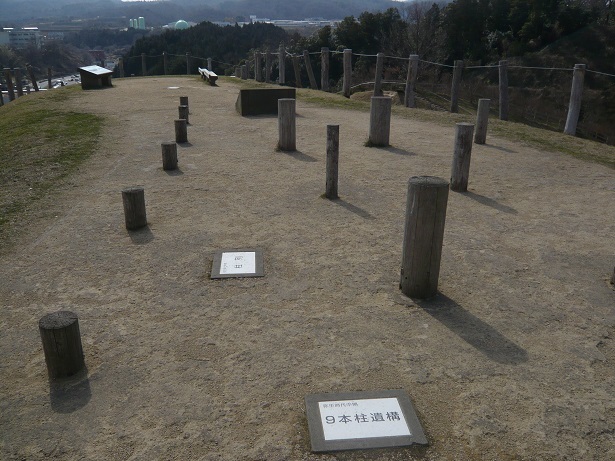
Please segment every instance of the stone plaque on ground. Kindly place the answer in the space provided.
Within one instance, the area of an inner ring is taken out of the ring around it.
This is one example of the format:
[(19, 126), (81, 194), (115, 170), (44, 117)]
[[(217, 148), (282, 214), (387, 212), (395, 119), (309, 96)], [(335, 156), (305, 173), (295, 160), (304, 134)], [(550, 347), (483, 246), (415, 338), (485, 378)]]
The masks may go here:
[(316, 452), (407, 446), (415, 443), (420, 444), (428, 443), (408, 395), (402, 390), (384, 390), (378, 391), (320, 394), (313, 394), (305, 397), (306, 407), (312, 450)]
[(220, 278), (257, 277), (264, 277), (263, 256), (261, 250), (249, 249), (235, 249), (233, 250), (221, 250), (216, 253), (214, 257), (211, 275), (212, 279)]

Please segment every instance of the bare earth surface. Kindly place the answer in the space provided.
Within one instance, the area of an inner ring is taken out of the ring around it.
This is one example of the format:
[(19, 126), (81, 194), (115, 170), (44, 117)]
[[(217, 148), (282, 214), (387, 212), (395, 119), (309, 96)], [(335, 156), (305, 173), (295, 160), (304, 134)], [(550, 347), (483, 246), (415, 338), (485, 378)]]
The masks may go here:
[[(438, 296), (432, 300), (412, 302), (398, 290), (407, 181), (418, 174), (449, 178), (454, 129), (394, 117), (390, 149), (366, 148), (369, 113), (297, 104), (297, 154), (276, 152), (277, 117), (240, 117), (233, 108), (239, 87), (225, 81), (212, 88), (195, 78), (118, 79), (111, 90), (83, 92), (69, 104), (109, 116), (110, 122), (98, 149), (54, 205), (51, 219), (35, 221), (21, 244), (0, 260), (0, 398), (0, 459), (5, 460), (409, 460), (615, 460), (615, 292), (608, 280), (615, 264), (615, 172), (605, 167), (493, 137), (473, 148), (469, 193), (450, 192)], [(311, 393), (402, 388), (410, 395), (429, 440), (430, 447), (312, 455), (303, 398)], [(50, 388), (36, 321), (55, 310), (72, 310), (79, 316), (87, 373), (79, 379)], [(209, 280), (213, 255), (218, 249), (260, 247), (264, 252), (265, 278)], [(173, 123), (181, 95), (190, 96), (189, 145), (179, 146), (180, 173), (168, 174), (161, 169), (160, 142), (174, 140)], [(324, 200), (326, 124), (340, 124), (340, 201)], [(121, 189), (138, 184), (145, 187), (149, 228), (129, 234), (124, 228)]]

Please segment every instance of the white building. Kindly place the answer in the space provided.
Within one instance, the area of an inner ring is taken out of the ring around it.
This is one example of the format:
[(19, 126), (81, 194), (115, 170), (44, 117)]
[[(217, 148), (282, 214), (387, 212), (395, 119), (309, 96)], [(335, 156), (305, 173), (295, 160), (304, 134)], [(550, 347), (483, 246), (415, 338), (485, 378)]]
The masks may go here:
[(42, 43), (42, 37), (38, 28), (36, 27), (27, 27), (22, 29), (4, 28), (0, 33), (0, 45), (8, 45), (14, 48), (24, 48), (33, 45), (37, 47), (40, 47)]

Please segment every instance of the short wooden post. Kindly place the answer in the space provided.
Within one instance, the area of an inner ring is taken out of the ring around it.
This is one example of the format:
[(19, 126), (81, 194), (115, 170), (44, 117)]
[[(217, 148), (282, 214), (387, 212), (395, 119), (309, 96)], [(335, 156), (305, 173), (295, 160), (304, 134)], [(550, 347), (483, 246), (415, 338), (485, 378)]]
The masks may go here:
[(463, 69), (463, 60), (456, 60), (454, 63), (453, 75), (451, 87), (451, 98), (450, 113), (458, 113), (458, 107), (460, 87)]
[(476, 130), (474, 138), (474, 142), (477, 144), (485, 144), (487, 132), (488, 124), (489, 111), (490, 99), (479, 99), (478, 104), (476, 127)]
[(243, 80), (247, 80), (248, 78), (248, 66), (245, 64), (244, 63), (241, 67), (241, 79)]
[(416, 108), (415, 95), (415, 89), (418, 73), (419, 55), (410, 55), (409, 59), (407, 77), (405, 89), (404, 102), (405, 107), (412, 108)]
[(318, 89), (318, 87), (312, 67), (309, 52), (306, 50), (303, 51), (304, 62), (308, 76), (308, 77), (310, 84), (311, 89), (316, 90)]
[(272, 66), (272, 55), (269, 49), (268, 48), (265, 54), (265, 74), (264, 79), (266, 83), (269, 83), (271, 78)]
[(389, 145), (392, 100), (390, 97), (382, 96), (372, 96), (371, 101), (369, 139), (369, 144), (372, 146), (384, 147)]
[(53, 68), (49, 67), (47, 69), (48, 90), (51, 90), (52, 88), (52, 69)]
[(15, 84), (17, 91), (17, 93), (18, 97), (22, 97), (24, 95), (22, 82), (22, 78), (21, 71), (19, 68), (15, 68), (14, 71), (15, 80)]
[(298, 88), (302, 88), (300, 69), (300, 66), (299, 57), (294, 55), (292, 57), (293, 67), (295, 78), (295, 87)]
[(119, 70), (119, 74), (120, 78), (124, 78), (125, 75), (123, 58), (119, 58), (118, 64)]
[(190, 75), (191, 71), (190, 72), (191, 66), (191, 56), (190, 52), (186, 52), (186, 68), (187, 70), (186, 74), (189, 75)]
[(583, 89), (584, 78), (586, 66), (585, 64), (575, 64), (568, 110), (564, 133), (570, 135), (575, 136), (581, 108), (582, 95)]
[(500, 60), (499, 63), (499, 119), (506, 121), (508, 120), (509, 104), (508, 79), (508, 64), (507, 60)]
[(455, 137), (454, 152), (452, 165), (450, 186), (452, 190), (459, 192), (463, 192), (467, 191), (469, 175), (472, 146), (472, 140), (474, 128), (474, 124), (468, 123), (457, 123)]
[(187, 125), (188, 123), (189, 125), (189, 107), (186, 105), (179, 105), (178, 108), (178, 118), (181, 119), (185, 119)]
[(0, 106), (3, 106), (4, 104), (4, 97), (0, 92)]
[(615, 268), (614, 266), (612, 277), (611, 275), (610, 283), (614, 285), (615, 285)]
[(175, 127), (175, 137), (177, 143), (184, 143), (188, 142), (187, 135), (187, 123), (186, 119), (177, 119), (174, 121)]
[(284, 151), (296, 151), (296, 103), (295, 99), (289, 98), (282, 98), (278, 100), (278, 118), (279, 136), (278, 149)]
[[(189, 100), (188, 96), (180, 96), (179, 98), (180, 102), (180, 106), (181, 105), (189, 107)], [(181, 118), (183, 117), (178, 117)]]
[(338, 173), (339, 151), (339, 125), (327, 125), (326, 165), (326, 186), (325, 197), (329, 199), (338, 199)]
[(384, 53), (377, 53), (377, 57), (375, 74), (374, 85), (374, 89), (373, 96), (383, 96), (382, 87), (383, 68), (384, 60)]
[(147, 72), (146, 63), (146, 54), (144, 53), (141, 54), (142, 68), (142, 75), (145, 76), (146, 76)]
[(7, 88), (9, 99), (11, 101), (15, 100), (15, 93), (13, 83), (11, 70), (8, 68), (4, 69), (5, 73), (5, 77)]
[(37, 91), (38, 93), (39, 89), (38, 84), (35, 77), (34, 71), (31, 65), (28, 65), (27, 68), (28, 73), (33, 87), (36, 93)]
[(177, 153), (177, 144), (174, 142), (163, 142), (161, 145), (162, 154), (163, 170), (173, 170), (177, 169), (178, 160)]
[(163, 51), (163, 69), (164, 75), (168, 75), (168, 55), (166, 51)]
[(38, 324), (49, 378), (52, 380), (69, 377), (80, 371), (85, 365), (79, 326), (78, 317), (75, 313), (68, 311), (60, 311), (48, 314), (39, 319)]
[(141, 187), (133, 187), (122, 190), (122, 195), (125, 219), (125, 225), (127, 230), (133, 230), (141, 228), (147, 225), (146, 212), (144, 194), (144, 189)]
[(441, 178), (425, 176), (409, 178), (408, 187), (403, 244), (400, 289), (408, 297), (423, 299), (431, 297), (437, 294), (448, 196), (448, 182)]
[(212, 58), (210, 57), (208, 58), (207, 59), (207, 68), (209, 71), (213, 71), (213, 69)]
[(286, 81), (285, 80), (285, 55), (286, 53), (285, 48), (283, 44), (280, 44), (278, 54), (278, 83), (281, 85), (285, 85)]
[(349, 99), (351, 93), (352, 71), (352, 49), (344, 49), (343, 54), (343, 95)]
[(262, 81), (262, 70), (261, 57), (261, 53), (257, 51), (256, 50), (254, 55), (255, 59), (255, 79), (258, 83)]
[(329, 69), (330, 53), (328, 47), (322, 47), (321, 50), (321, 90), (328, 92), (330, 88), (329, 81)]
[(237, 78), (240, 78), (241, 74), (241, 70), (240, 66), (235, 66), (234, 72), (234, 76)]

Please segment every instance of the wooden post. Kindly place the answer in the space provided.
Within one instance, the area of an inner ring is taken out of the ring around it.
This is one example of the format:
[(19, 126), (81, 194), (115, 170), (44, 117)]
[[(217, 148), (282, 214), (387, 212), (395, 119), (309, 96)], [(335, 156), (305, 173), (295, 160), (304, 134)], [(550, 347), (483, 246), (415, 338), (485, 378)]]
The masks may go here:
[(36, 93), (37, 91), (38, 93), (39, 89), (38, 84), (35, 77), (34, 71), (31, 65), (28, 65), (27, 68), (32, 85)]
[(278, 120), (279, 136), (278, 149), (284, 151), (296, 151), (296, 103), (295, 99), (289, 98), (282, 98), (278, 100)]
[(377, 58), (375, 74), (374, 85), (374, 89), (373, 96), (383, 96), (382, 87), (383, 68), (384, 60), (384, 53), (377, 53)]
[(147, 225), (146, 212), (144, 194), (144, 189), (141, 187), (133, 187), (122, 190), (122, 195), (125, 219), (125, 225), (127, 230), (133, 230), (141, 228)]
[(146, 76), (147, 71), (146, 64), (146, 54), (144, 53), (141, 54), (142, 68), (142, 75), (145, 76)]
[(582, 95), (583, 89), (584, 78), (586, 66), (585, 64), (575, 64), (570, 98), (565, 128), (564, 129), (564, 133), (570, 135), (575, 136), (581, 108)]
[(261, 53), (257, 51), (256, 51), (254, 57), (255, 55), (255, 79), (258, 83), (262, 81), (262, 74)]
[(326, 165), (326, 186), (325, 197), (332, 200), (338, 198), (338, 173), (339, 151), (339, 125), (327, 125)]
[(400, 289), (406, 296), (421, 299), (432, 297), (437, 294), (438, 283), (445, 223), (448, 194), (448, 182), (441, 178), (425, 176), (409, 178), (408, 187), (403, 244)]
[(488, 124), (489, 111), (490, 99), (479, 99), (478, 104), (476, 127), (476, 130), (474, 138), (474, 142), (477, 144), (485, 144), (487, 132)]
[(303, 52), (304, 61), (310, 84), (311, 89), (318, 90), (318, 86), (315, 77), (312, 67), (310, 59), (309, 53), (306, 49)]
[(190, 52), (186, 52), (186, 66), (187, 70), (186, 74), (189, 75), (190, 75), (191, 61), (191, 56)]
[(189, 107), (186, 105), (179, 105), (178, 108), (178, 115), (179, 119), (184, 119), (186, 122), (186, 124), (189, 124)]
[(272, 69), (272, 55), (269, 49), (268, 48), (265, 54), (265, 74), (264, 79), (266, 83), (270, 82), (271, 73)]
[(163, 69), (164, 75), (168, 75), (168, 56), (166, 51), (163, 51)]
[(293, 54), (292, 59), (295, 78), (295, 87), (298, 88), (302, 88), (300, 69), (300, 66), (299, 57), (294, 55)]
[[(180, 102), (180, 106), (182, 105), (188, 107), (189, 107), (188, 96), (180, 96), (179, 98)], [(182, 118), (181, 116), (180, 118)]]
[(392, 101), (391, 97), (381, 96), (372, 96), (371, 101), (369, 139), (369, 145), (374, 146), (385, 147), (389, 145), (390, 131), (390, 125)]
[(344, 49), (343, 54), (343, 95), (349, 99), (351, 93), (352, 71), (352, 49)]
[(452, 80), (451, 89), (451, 98), (450, 113), (458, 113), (458, 106), (460, 86), (462, 75), (464, 65), (463, 60), (456, 60), (454, 64), (453, 76)]
[(278, 83), (281, 85), (285, 85), (285, 52), (286, 54), (285, 48), (283, 44), (280, 44), (278, 54), (278, 66), (279, 74)]
[(506, 121), (508, 120), (509, 104), (508, 79), (508, 71), (507, 60), (500, 60), (499, 63), (499, 119)]
[(321, 50), (321, 90), (328, 92), (330, 88), (329, 83), (329, 69), (330, 53), (328, 47), (322, 47)]
[(245, 64), (241, 66), (241, 79), (243, 80), (247, 80), (248, 78), (248, 66)]
[(120, 78), (124, 78), (125, 74), (124, 67), (123, 58), (119, 58), (118, 65)]
[(17, 93), (18, 97), (22, 97), (24, 95), (22, 83), (22, 78), (21, 71), (19, 68), (15, 68), (14, 71), (15, 80), (15, 84), (17, 91)]
[(610, 283), (614, 285), (615, 285), (615, 268), (614, 266), (612, 277), (611, 275)]
[(210, 57), (208, 58), (207, 59), (207, 68), (209, 71), (213, 71), (213, 69), (212, 58)]
[(456, 123), (456, 129), (453, 160), (452, 165), (450, 186), (452, 190), (459, 192), (463, 192), (467, 191), (469, 175), (473, 133), (474, 129), (474, 125), (470, 123)]
[(415, 95), (415, 87), (418, 75), (418, 71), (419, 55), (410, 55), (409, 58), (407, 78), (405, 89), (404, 102), (405, 107), (412, 108), (416, 108)]
[(5, 77), (7, 88), (9, 99), (11, 101), (15, 100), (15, 95), (12, 77), (11, 71), (8, 67), (4, 69), (5, 73)]
[(73, 375), (80, 371), (85, 365), (79, 326), (78, 317), (75, 313), (68, 311), (60, 311), (48, 314), (39, 319), (38, 325), (43, 347), (47, 367), (48, 375), (51, 380), (68, 377)]
[(177, 143), (184, 143), (188, 142), (187, 135), (187, 121), (184, 119), (177, 119), (174, 121), (175, 127), (175, 137)]
[(48, 67), (47, 72), (48, 86), (48, 90), (51, 90), (52, 88), (52, 68), (50, 67)]
[(178, 160), (177, 153), (177, 144), (174, 142), (162, 142), (161, 145), (162, 154), (163, 170), (173, 170), (177, 169)]

